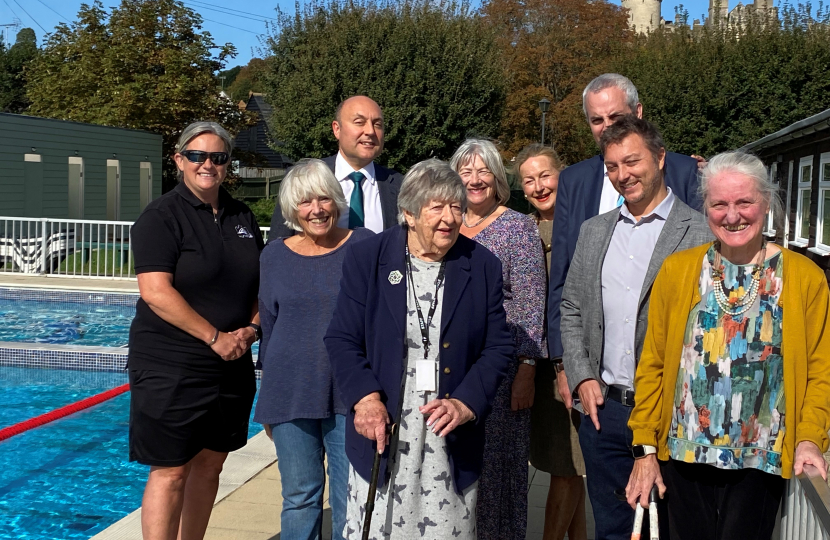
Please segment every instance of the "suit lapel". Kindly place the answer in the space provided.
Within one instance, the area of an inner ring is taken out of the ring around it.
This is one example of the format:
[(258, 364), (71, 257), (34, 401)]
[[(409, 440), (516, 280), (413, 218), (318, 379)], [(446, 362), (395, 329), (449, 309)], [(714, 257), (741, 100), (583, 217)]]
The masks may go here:
[(470, 263), (469, 258), (459, 251), (455, 245), (447, 254), (446, 259), (447, 263), (445, 273), (444, 298), (443, 296), (440, 336), (443, 336), (446, 328), (453, 316), (459, 302), (470, 280)]
[(590, 183), (585, 188), (590, 190), (585, 199), (588, 203), (586, 219), (598, 215), (601, 199), (601, 195), (604, 182), (604, 162), (601, 156), (597, 156), (594, 173)]
[(679, 198), (675, 197), (675, 201), (655, 245), (641, 290), (639, 305), (640, 307), (647, 296), (664, 260), (675, 251), (687, 232), (691, 222), (691, 211)]
[(375, 163), (375, 175), (378, 188), (381, 206), (382, 217), (384, 228), (389, 228), (395, 225), (397, 220), (397, 193), (391, 193), (391, 187), (389, 182), (390, 170)]
[[(403, 227), (399, 227), (399, 231), (386, 243), (380, 255), (380, 262), (378, 268), (378, 279), (380, 283), (381, 293), (385, 300), (390, 313), (401, 335), (405, 334), (406, 328), (405, 324), (406, 316), (407, 290), (405, 256), (406, 231)], [(394, 279), (390, 280), (391, 275)]]

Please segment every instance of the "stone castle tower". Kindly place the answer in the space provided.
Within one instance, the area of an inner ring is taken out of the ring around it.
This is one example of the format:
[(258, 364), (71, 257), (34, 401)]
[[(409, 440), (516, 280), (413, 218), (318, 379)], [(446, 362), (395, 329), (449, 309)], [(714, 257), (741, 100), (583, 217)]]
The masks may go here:
[(661, 13), (661, 0), (621, 0), (622, 7), (629, 9), (629, 27), (637, 33), (649, 33), (661, 26), (662, 22)]

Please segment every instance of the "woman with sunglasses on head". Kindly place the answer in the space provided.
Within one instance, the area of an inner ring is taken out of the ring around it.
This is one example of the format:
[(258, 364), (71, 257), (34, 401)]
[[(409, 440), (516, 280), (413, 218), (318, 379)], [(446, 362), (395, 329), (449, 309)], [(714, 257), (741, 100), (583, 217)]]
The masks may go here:
[(130, 230), (140, 295), (130, 332), (128, 365), (131, 390), (130, 435), (130, 460), (151, 466), (142, 504), (142, 531), (144, 540), (165, 540), (203, 538), (218, 488), (219, 474), (228, 453), (246, 445), (249, 419), (256, 388), (250, 347), (260, 335), (257, 296), (259, 284), (259, 256), (264, 244), (253, 214), (246, 205), (232, 198), (221, 186), (227, 172), (231, 143), (230, 135), (215, 122), (195, 122), (184, 129), (173, 156), (179, 170), (179, 183), (173, 190), (150, 203)]

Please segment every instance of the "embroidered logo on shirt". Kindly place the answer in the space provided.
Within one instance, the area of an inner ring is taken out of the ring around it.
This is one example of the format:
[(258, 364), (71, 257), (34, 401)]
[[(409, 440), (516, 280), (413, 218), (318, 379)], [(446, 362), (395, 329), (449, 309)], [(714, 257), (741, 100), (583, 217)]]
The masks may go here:
[(244, 226), (240, 225), (236, 225), (235, 229), (237, 233), (237, 235), (241, 238), (254, 238), (254, 237)]

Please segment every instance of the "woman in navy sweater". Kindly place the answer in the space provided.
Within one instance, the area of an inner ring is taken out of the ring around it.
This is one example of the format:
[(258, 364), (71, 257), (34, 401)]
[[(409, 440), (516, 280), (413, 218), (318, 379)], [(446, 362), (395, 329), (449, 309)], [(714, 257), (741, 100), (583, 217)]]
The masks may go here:
[(298, 540), (316, 540), (321, 534), (325, 478), (324, 459), (327, 455), (334, 540), (338, 539), (345, 523), (346, 491), (348, 468), (344, 445), (346, 408), (334, 383), (323, 339), (337, 299), (343, 259), (347, 247), (374, 234), (366, 228), (348, 230), (337, 226), (339, 216), (347, 207), (342, 190), (329, 168), (321, 160), (309, 159), (295, 165), (282, 182), (279, 197), (285, 224), (299, 233), (294, 236), (273, 241), (262, 251), (259, 302), (263, 336), (259, 356), (263, 372), (260, 393), (255, 412), (255, 420), (265, 425), (275, 444), (282, 483), (283, 503), (281, 517), (283, 537)]

